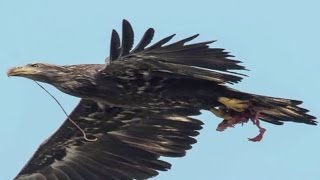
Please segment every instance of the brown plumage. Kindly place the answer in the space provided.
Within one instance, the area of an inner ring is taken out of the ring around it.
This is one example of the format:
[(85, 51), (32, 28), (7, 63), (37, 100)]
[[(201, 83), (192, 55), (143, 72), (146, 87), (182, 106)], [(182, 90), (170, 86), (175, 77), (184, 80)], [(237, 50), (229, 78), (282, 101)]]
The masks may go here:
[(200, 115), (200, 110), (209, 110), (225, 120), (216, 129), (221, 131), (236, 124), (246, 122), (250, 120), (260, 128), (260, 135), (249, 140), (260, 141), (265, 130), (260, 125), (259, 120), (278, 125), (288, 121), (316, 125), (315, 117), (307, 114), (308, 110), (299, 107), (302, 101), (269, 97), (241, 92), (228, 87), (227, 84), (237, 83), (242, 79), (243, 75), (235, 70), (245, 70), (244, 66), (240, 65), (240, 61), (233, 60), (231, 55), (223, 49), (208, 47), (214, 41), (186, 44), (197, 37), (197, 35), (166, 45), (174, 35), (169, 36), (149, 46), (155, 31), (151, 28), (147, 30), (136, 47), (132, 49), (134, 36), (130, 22), (123, 20), (122, 41), (117, 32), (113, 29), (111, 40), (110, 55), (104, 64), (88, 64), (65, 66), (58, 66), (39, 63), (13, 68), (8, 71), (8, 76), (19, 76), (50, 84), (67, 94), (81, 98), (80, 102), (69, 117), (78, 123), (89, 136), (96, 137), (98, 141), (90, 142), (85, 140), (79, 130), (67, 120), (63, 124), (49, 139), (42, 144), (30, 160), (15, 179), (62, 179), (97, 180), (104, 179), (117, 180), (146, 179), (156, 176), (158, 172), (170, 169), (171, 165), (159, 159), (161, 156), (174, 157), (182, 157), (196, 140), (194, 138), (202, 127), (202, 122), (189, 116)]

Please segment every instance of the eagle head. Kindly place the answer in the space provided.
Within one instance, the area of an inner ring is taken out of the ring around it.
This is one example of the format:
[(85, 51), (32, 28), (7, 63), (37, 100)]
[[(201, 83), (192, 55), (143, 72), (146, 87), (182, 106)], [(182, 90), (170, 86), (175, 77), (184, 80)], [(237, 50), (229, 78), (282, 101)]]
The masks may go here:
[(66, 80), (69, 74), (67, 70), (67, 69), (62, 66), (40, 63), (36, 63), (32, 64), (27, 64), (27, 65), (10, 68), (7, 72), (8, 77), (13, 76), (24, 77), (33, 80), (47, 83), (51, 84)]
[(15, 67), (8, 70), (7, 73), (8, 77), (13, 76), (24, 77), (32, 80), (46, 83), (50, 84), (54, 86), (63, 92), (74, 96), (81, 97), (85, 97), (88, 93), (92, 93), (96, 92), (96, 76), (106, 65), (92, 64), (72, 65), (64, 66), (60, 66), (48, 64), (40, 63), (36, 63), (34, 64), (28, 64), (24, 66)]

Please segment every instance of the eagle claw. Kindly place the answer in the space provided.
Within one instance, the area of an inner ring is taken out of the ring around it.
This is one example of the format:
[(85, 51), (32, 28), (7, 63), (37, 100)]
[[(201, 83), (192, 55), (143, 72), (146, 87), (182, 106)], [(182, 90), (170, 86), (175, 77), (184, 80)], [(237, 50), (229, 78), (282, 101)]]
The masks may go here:
[(214, 113), (216, 116), (221, 117), (229, 117), (224, 119), (221, 123), (220, 122), (216, 130), (219, 131), (223, 131), (228, 128), (233, 127), (237, 124), (243, 124), (248, 122), (250, 118), (253, 124), (257, 126), (259, 130), (259, 134), (253, 138), (248, 138), (248, 140), (254, 142), (258, 142), (262, 140), (263, 136), (266, 131), (266, 129), (261, 127), (260, 124), (259, 118), (261, 117), (260, 112), (260, 111), (255, 110), (258, 108), (251, 109), (241, 112), (236, 112), (223, 111), (223, 109), (219, 108), (221, 109), (213, 109), (209, 110)]

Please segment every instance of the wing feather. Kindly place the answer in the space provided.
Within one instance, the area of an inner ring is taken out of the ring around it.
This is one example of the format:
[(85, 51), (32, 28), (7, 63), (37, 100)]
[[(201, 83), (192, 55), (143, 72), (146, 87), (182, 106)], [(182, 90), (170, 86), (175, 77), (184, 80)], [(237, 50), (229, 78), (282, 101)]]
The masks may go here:
[(122, 35), (122, 41), (121, 46), (120, 57), (128, 55), (133, 45), (134, 41), (134, 33), (132, 27), (128, 21), (127, 20), (123, 20), (122, 26), (123, 24)]
[(107, 106), (103, 108), (93, 101), (87, 100), (82, 100), (69, 117), (74, 120), (89, 135), (95, 136), (99, 139), (94, 142), (88, 142), (84, 140), (82, 134), (69, 121), (65, 121), (61, 127), (46, 141), (41, 145), (33, 156), (17, 176), (15, 179), (21, 180), (24, 179), (67, 179), (90, 179), (95, 180), (106, 179), (117, 180), (146, 179), (158, 175), (158, 171), (166, 171), (172, 166), (168, 163), (159, 159), (161, 156), (174, 157), (180, 157), (185, 155), (186, 150), (190, 149), (192, 144), (196, 142), (194, 138), (198, 133), (201, 128), (202, 122), (186, 116), (199, 115), (199, 110), (195, 109), (171, 109), (151, 110), (129, 109)]
[[(175, 66), (172, 66), (170, 72), (178, 74), (185, 73), (180, 71), (182, 66), (184, 70), (186, 66), (193, 73), (186, 73), (189, 76), (200, 69), (202, 69), (202, 75), (197, 77), (197, 78), (209, 80), (219, 83), (238, 83), (242, 78), (243, 74), (232, 71), (235, 70), (246, 70), (244, 66), (240, 65), (241, 61), (229, 59), (234, 56), (220, 48), (210, 48), (209, 45), (216, 41), (210, 41), (195, 43), (188, 43), (198, 37), (199, 34), (194, 35), (167, 45), (164, 44), (168, 43), (175, 35), (175, 34), (164, 38), (146, 48), (150, 43), (154, 35), (154, 29), (150, 28), (146, 31), (142, 38), (136, 47), (131, 52), (130, 50), (133, 44), (133, 31), (130, 23), (124, 19), (123, 24), (122, 44), (120, 48), (121, 52), (117, 59), (117, 63), (125, 64), (128, 60), (141, 60), (158, 65), (156, 69), (164, 71), (168, 71), (168, 66), (162, 66), (160, 65), (169, 63)], [(105, 67), (108, 69), (112, 68), (112, 63), (110, 67)], [(172, 69), (172, 67), (179, 68), (179, 69)], [(109, 57), (109, 59), (113, 59), (113, 57)]]
[(146, 46), (150, 44), (153, 38), (154, 34), (154, 32), (155, 32), (153, 28), (149, 28), (144, 34), (142, 38), (138, 44), (132, 51), (131, 53), (136, 53), (144, 50)]
[(165, 44), (171, 40), (176, 34), (172, 34), (174, 35), (171, 35), (160, 40), (146, 49), (146, 53), (148, 51), (152, 51), (152, 50), (160, 48)]
[(120, 53), (119, 48), (120, 50), (120, 38), (118, 33), (114, 30), (112, 32), (111, 39), (110, 48), (110, 52), (109, 61), (111, 61), (111, 62), (115, 60), (119, 57)]

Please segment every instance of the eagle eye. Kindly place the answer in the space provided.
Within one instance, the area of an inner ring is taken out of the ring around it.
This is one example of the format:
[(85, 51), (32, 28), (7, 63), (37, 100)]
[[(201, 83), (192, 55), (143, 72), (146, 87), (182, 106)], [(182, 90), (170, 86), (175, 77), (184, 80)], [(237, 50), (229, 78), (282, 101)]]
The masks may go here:
[(31, 64), (28, 66), (36, 68), (39, 67), (39, 64)]

